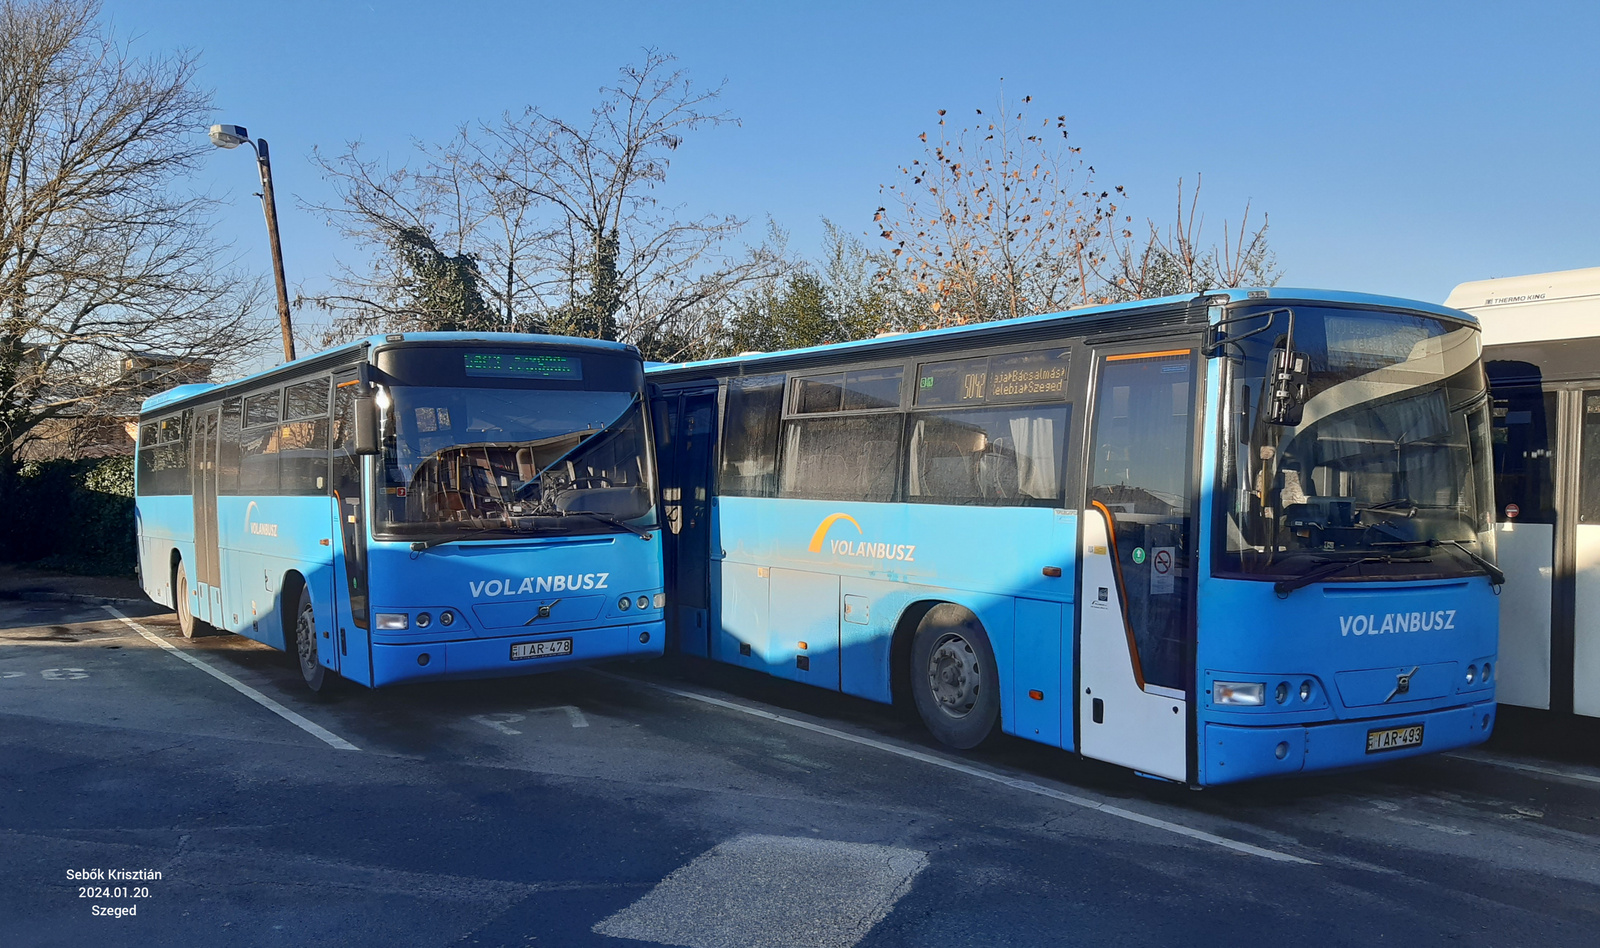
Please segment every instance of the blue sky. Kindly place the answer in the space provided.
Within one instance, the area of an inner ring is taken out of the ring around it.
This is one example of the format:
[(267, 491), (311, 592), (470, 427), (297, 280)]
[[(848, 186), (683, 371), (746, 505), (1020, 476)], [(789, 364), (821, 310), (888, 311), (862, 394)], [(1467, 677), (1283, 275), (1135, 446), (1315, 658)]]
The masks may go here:
[[(320, 218), (296, 206), (329, 195), (306, 156), (360, 138), (371, 153), (405, 161), (411, 138), (439, 139), (458, 123), (536, 104), (557, 115), (583, 116), (622, 66), (648, 45), (673, 53), (700, 83), (727, 82), (723, 103), (742, 123), (697, 134), (677, 153), (664, 197), (691, 210), (749, 217), (754, 239), (768, 214), (792, 234), (791, 247), (805, 254), (818, 248), (822, 216), (863, 235), (897, 166), (920, 154), (917, 134), (932, 127), (939, 107), (960, 118), (994, 103), (1003, 77), (1008, 96), (1033, 95), (1037, 117), (1061, 113), (1103, 183), (1126, 185), (1135, 217), (1170, 218), (1176, 181), (1203, 172), (1208, 232), (1217, 237), (1248, 200), (1267, 214), (1285, 284), (1378, 292), (1441, 302), (1458, 281), (1600, 264), (1600, 57), (1600, 4), (1345, 3), (944, 3), (395, 2), (335, 0), (107, 0), (103, 16), (145, 53), (187, 48), (201, 55), (201, 82), (215, 90), (219, 121), (242, 124), (271, 142), (289, 281), (318, 289), (338, 258), (359, 259)], [(252, 167), (244, 153), (217, 151), (200, 180), (234, 202), (222, 225), (248, 267), (270, 274)]]

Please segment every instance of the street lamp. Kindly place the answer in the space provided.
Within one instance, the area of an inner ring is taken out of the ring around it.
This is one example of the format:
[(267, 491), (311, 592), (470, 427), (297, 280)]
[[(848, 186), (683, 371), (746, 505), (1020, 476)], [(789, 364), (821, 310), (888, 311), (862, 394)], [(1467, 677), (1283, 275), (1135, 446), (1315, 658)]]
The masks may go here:
[(268, 142), (264, 139), (250, 140), (246, 127), (220, 124), (211, 126), (209, 133), (212, 144), (229, 150), (247, 142), (255, 151), (263, 190), (261, 196), (268, 231), (277, 291), (278, 310), (285, 361), (295, 360), (295, 351), (280, 242), (269, 158)]

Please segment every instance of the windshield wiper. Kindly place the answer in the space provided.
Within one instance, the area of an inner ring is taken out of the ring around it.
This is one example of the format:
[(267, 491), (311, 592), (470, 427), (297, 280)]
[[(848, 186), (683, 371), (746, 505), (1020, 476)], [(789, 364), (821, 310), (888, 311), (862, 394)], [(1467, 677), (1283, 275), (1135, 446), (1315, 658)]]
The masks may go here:
[[(1398, 561), (1390, 554), (1381, 554), (1362, 557), (1356, 559), (1331, 562), (1302, 575), (1278, 581), (1274, 585), (1274, 591), (1280, 598), (1300, 588), (1340, 574), (1355, 566), (1370, 563), (1380, 563), (1389, 564)], [(1425, 558), (1402, 558), (1399, 562), (1431, 562)]]
[(1504, 585), (1506, 580), (1505, 574), (1498, 566), (1474, 551), (1468, 548), (1460, 540), (1442, 540), (1434, 539), (1427, 542), (1430, 547), (1437, 547), (1441, 546), (1452, 547), (1464, 554), (1474, 563), (1484, 570), (1493, 584), (1497, 586)]
[(562, 516), (583, 516), (590, 517), (605, 523), (620, 527), (645, 539), (649, 539), (651, 535), (649, 529), (639, 527), (609, 515), (596, 512), (570, 510), (565, 512)]

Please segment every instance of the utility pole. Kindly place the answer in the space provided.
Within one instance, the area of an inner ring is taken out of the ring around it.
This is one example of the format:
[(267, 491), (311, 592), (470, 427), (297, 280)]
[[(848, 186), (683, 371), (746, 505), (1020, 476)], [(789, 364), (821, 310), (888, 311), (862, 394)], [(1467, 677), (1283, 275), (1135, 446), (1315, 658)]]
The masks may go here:
[(278, 312), (285, 361), (294, 361), (295, 350), (271, 173), (268, 143), (265, 139), (250, 140), (245, 126), (215, 125), (210, 128), (210, 140), (219, 147), (230, 149), (249, 142), (255, 152), (263, 190), (261, 196), (268, 233), (276, 287)]

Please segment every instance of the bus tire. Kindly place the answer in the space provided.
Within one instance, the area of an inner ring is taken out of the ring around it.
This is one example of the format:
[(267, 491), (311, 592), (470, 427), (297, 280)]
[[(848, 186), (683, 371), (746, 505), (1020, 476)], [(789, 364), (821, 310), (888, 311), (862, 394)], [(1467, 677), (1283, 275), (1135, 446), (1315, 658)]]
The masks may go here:
[(172, 586), (175, 612), (177, 613), (179, 628), (184, 637), (190, 639), (207, 634), (210, 630), (210, 625), (195, 616), (192, 608), (190, 590), (185, 563), (180, 558), (174, 568)]
[(931, 608), (919, 623), (912, 642), (908, 681), (916, 707), (928, 730), (944, 745), (963, 750), (977, 747), (994, 731), (1000, 712), (1000, 684), (992, 648), (978, 619), (965, 608), (946, 603)]
[(328, 671), (319, 661), (314, 609), (308, 587), (300, 582), (298, 589), (298, 597), (291, 637), (303, 679), (312, 692), (322, 692), (328, 684)]

